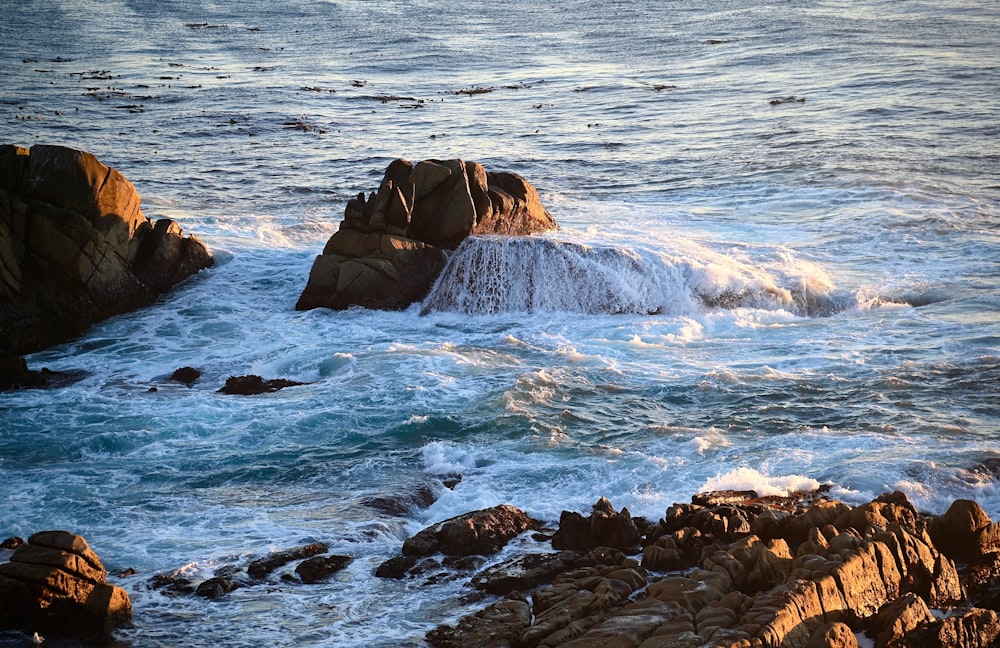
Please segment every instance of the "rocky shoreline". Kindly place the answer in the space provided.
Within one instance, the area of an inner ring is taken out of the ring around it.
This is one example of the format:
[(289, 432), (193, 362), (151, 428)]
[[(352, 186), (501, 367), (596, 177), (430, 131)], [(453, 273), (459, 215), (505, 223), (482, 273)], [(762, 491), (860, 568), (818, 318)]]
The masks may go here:
[[(426, 643), (439, 648), (700, 648), (704, 647), (901, 648), (988, 648), (1000, 645), (1000, 528), (974, 500), (956, 500), (944, 515), (922, 515), (902, 492), (888, 493), (855, 508), (829, 497), (828, 487), (781, 497), (759, 497), (752, 490), (699, 493), (687, 504), (675, 504), (656, 522), (633, 516), (602, 497), (588, 514), (564, 510), (557, 526), (550, 526), (507, 504), (472, 512), (430, 526), (404, 542), (399, 556), (386, 560), (370, 577), (412, 580), (414, 587), (429, 586), (440, 579), (466, 579), (471, 588), (494, 600), (477, 612), (427, 632)], [(3, 548), (17, 548), (0, 567), (0, 629), (49, 632), (92, 640), (107, 639), (114, 628), (130, 621), (131, 608), (127, 593), (106, 583), (100, 562), (82, 539), (64, 531), (35, 533), (28, 543), (10, 538)], [(213, 577), (197, 582), (175, 573), (150, 577), (148, 586), (171, 595), (224, 599), (232, 590), (282, 581), (306, 586), (325, 580), (351, 562), (352, 556), (330, 555), (325, 544), (315, 543), (220, 567)], [(552, 549), (522, 553), (496, 563), (488, 558), (525, 533)], [(73, 611), (53, 618), (46, 610)], [(97, 587), (107, 596), (88, 596)]]

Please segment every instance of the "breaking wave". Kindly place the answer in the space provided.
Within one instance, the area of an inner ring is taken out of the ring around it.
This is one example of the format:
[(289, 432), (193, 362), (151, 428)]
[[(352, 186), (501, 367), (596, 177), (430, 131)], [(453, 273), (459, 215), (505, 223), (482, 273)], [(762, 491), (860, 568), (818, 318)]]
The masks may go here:
[(835, 310), (830, 280), (816, 267), (787, 258), (760, 265), (689, 243), (672, 250), (655, 250), (627, 247), (595, 246), (543, 237), (507, 237), (485, 236), (466, 238), (452, 256), (423, 304), (423, 312), (458, 312), (468, 314), (492, 314), (506, 312), (565, 312), (591, 314), (689, 314), (704, 309), (758, 308), (772, 310), (785, 310), (801, 315), (820, 315)]

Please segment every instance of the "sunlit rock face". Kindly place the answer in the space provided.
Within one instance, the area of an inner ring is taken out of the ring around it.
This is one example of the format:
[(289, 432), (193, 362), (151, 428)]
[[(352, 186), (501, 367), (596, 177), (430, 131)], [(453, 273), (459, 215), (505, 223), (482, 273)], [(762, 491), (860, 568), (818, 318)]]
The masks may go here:
[(298, 311), (321, 307), (340, 309), (356, 306), (388, 310), (403, 309), (424, 297), (445, 265), (448, 250), (453, 250), (467, 237), (474, 234), (526, 235), (555, 229), (557, 224), (541, 203), (534, 187), (518, 174), (487, 171), (478, 163), (455, 160), (411, 162), (398, 158), (388, 166), (378, 190), (367, 197), (362, 193), (348, 203), (339, 231), (330, 238), (322, 254), (316, 258), (307, 284), (297, 303)]
[(0, 147), (0, 350), (18, 354), (32, 351), (76, 337), (94, 322), (153, 303), (158, 296), (201, 269), (213, 265), (212, 255), (197, 237), (186, 235), (171, 219), (150, 220), (141, 211), (139, 193), (118, 170), (106, 166), (90, 153), (60, 146), (37, 145), (27, 149), (6, 144)]

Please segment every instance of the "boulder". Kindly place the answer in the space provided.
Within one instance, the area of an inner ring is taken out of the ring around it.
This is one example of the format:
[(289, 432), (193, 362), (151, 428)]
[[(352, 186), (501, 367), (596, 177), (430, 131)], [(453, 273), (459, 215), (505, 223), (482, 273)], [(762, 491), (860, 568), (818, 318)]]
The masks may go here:
[(378, 190), (367, 197), (362, 193), (347, 203), (343, 222), (313, 264), (307, 284), (296, 305), (297, 311), (323, 307), (339, 310), (355, 306), (386, 310), (402, 310), (425, 296), (444, 267), (448, 250), (453, 250), (467, 236), (485, 234), (524, 235), (556, 229), (555, 221), (541, 203), (535, 188), (522, 177), (514, 173), (488, 172), (478, 163), (457, 160), (427, 160), (415, 164), (398, 158), (388, 166)]
[(45, 531), (34, 534), (11, 555), (9, 562), (0, 564), (0, 628), (36, 631), (57, 636), (69, 636), (98, 641), (108, 637), (111, 631), (129, 621), (131, 617), (131, 602), (127, 593), (122, 589), (107, 583), (105, 570), (97, 556), (82, 537), (65, 531)]
[(245, 375), (243, 376), (230, 376), (223, 387), (219, 389), (219, 393), (235, 395), (253, 395), (274, 392), (288, 387), (306, 384), (286, 379), (265, 379), (257, 375)]
[(161, 294), (198, 271), (213, 264), (212, 254), (197, 237), (186, 235), (172, 219), (152, 221), (141, 212), (139, 192), (120, 172), (105, 165), (90, 153), (60, 146), (38, 145), (26, 149), (8, 144), (0, 147), (0, 349), (19, 355), (74, 338), (93, 323), (152, 303)]
[(945, 555), (962, 562), (976, 562), (984, 558), (986, 554), (1000, 551), (1000, 530), (976, 501), (959, 499), (954, 501), (943, 516), (932, 518), (929, 527), (929, 532), (935, 543)]
[(487, 555), (495, 553), (516, 536), (529, 529), (537, 528), (538, 523), (530, 518), (527, 514), (512, 506), (504, 504), (498, 506), (471, 512), (440, 522), (421, 531), (404, 542), (401, 552), (406, 556), (425, 556), (438, 552), (448, 555)]
[(602, 546), (625, 549), (639, 547), (641, 536), (626, 507), (620, 512), (616, 511), (609, 500), (602, 497), (593, 507), (592, 513), (588, 518), (572, 511), (562, 511), (559, 528), (551, 540), (553, 548), (564, 549), (584, 550)]

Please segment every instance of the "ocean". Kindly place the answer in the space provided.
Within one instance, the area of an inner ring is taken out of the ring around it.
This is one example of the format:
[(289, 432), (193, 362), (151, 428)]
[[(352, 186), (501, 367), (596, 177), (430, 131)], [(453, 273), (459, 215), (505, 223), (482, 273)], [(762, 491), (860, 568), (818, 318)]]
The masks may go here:
[[(777, 494), (826, 484), (848, 504), (902, 489), (923, 512), (942, 513), (954, 498), (976, 498), (995, 520), (1000, 512), (1000, 7), (970, 0), (781, 2), (635, 0), (453, 3), (429, 0), (242, 2), (0, 0), (0, 143), (65, 145), (90, 151), (136, 184), (147, 217), (173, 219), (212, 248), (218, 262), (145, 309), (97, 324), (82, 338), (30, 355), (28, 364), (81, 375), (68, 387), (0, 393), (0, 538), (60, 527), (84, 535), (134, 603), (134, 624), (115, 635), (135, 648), (186, 646), (421, 646), (426, 632), (483, 606), (463, 579), (378, 579), (373, 570), (426, 525), (471, 510), (507, 502), (554, 526), (562, 509), (587, 512), (599, 496), (654, 521), (701, 489), (746, 488)], [(293, 310), (312, 265), (354, 194), (375, 190), (386, 165), (398, 156), (412, 160), (460, 158), (527, 177), (561, 228), (530, 240), (470, 239), (425, 301), (402, 312)], [(315, 540), (354, 560), (326, 584), (304, 585), (277, 580), (236, 590), (220, 601), (170, 595), (148, 584), (157, 573), (205, 578), (221, 567)], [(252, 398), (216, 393), (228, 376), (250, 374), (309, 383)], [(166, 379), (183, 365), (204, 372), (191, 388)], [(479, 281), (456, 281), (459, 260)]]

